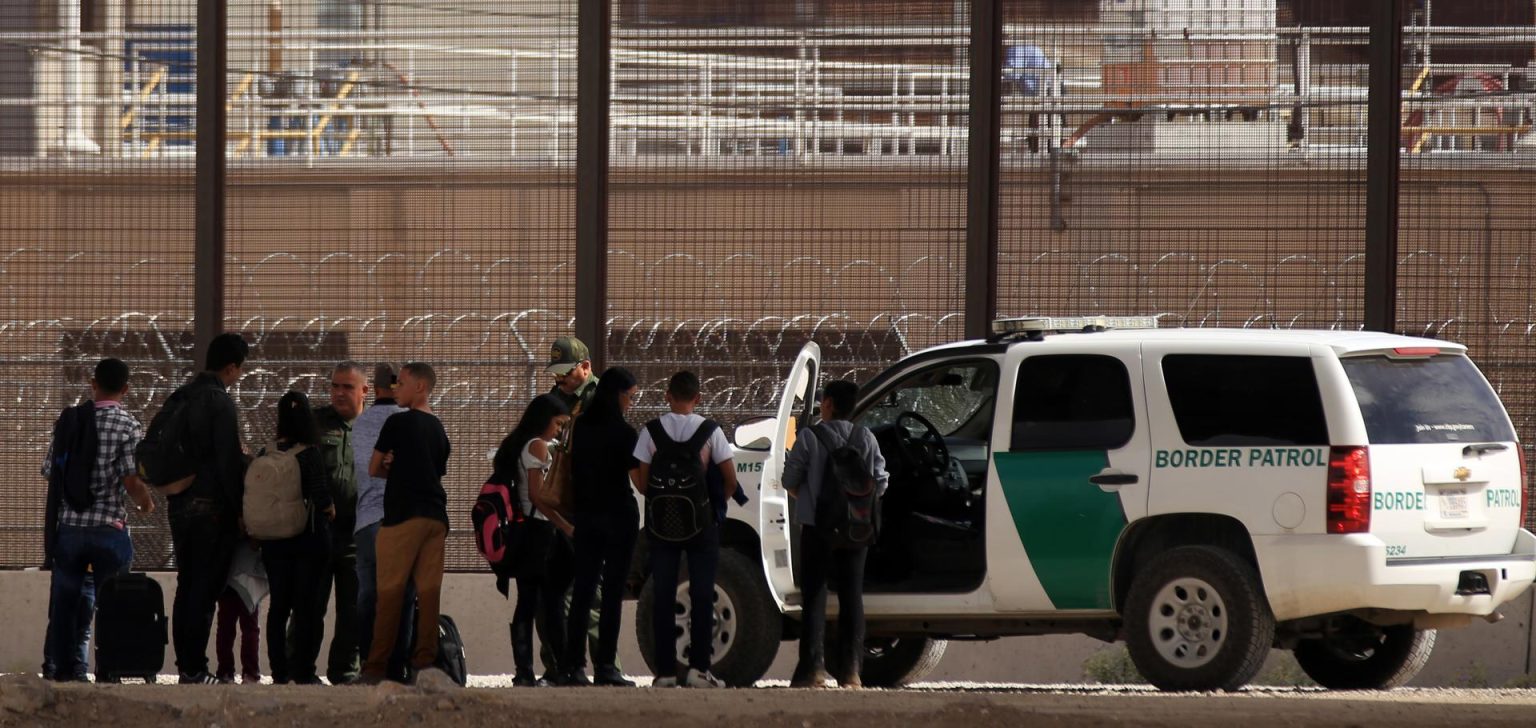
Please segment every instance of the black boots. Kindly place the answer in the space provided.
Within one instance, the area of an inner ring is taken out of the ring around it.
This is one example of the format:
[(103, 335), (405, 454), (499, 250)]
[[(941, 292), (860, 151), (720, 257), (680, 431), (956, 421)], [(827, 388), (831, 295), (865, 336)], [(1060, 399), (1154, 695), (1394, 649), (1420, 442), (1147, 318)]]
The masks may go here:
[(522, 623), (514, 623), (509, 624), (512, 648), (516, 672), (513, 681), (513, 685), (519, 687), (534, 687), (539, 685), (540, 681), (535, 678), (533, 663), (534, 650), (533, 641), (533, 634), (534, 626), (532, 622)]

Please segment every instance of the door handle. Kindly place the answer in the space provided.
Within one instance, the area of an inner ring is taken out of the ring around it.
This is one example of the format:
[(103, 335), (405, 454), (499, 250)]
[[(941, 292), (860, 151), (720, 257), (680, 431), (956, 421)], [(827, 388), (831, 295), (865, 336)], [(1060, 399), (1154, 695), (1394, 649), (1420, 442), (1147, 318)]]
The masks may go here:
[(1106, 470), (1088, 478), (1089, 482), (1102, 487), (1120, 487), (1135, 484), (1139, 482), (1139, 476), (1133, 473), (1126, 473)]

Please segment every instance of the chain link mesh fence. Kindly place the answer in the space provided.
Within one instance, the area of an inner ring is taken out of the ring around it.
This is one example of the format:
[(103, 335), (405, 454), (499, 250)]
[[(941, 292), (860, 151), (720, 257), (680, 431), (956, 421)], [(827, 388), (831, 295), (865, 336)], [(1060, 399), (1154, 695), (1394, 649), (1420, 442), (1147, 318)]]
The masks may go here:
[[(225, 328), (247, 334), (255, 352), (236, 394), (247, 443), (269, 440), (276, 398), (295, 388), (324, 403), (333, 363), (426, 360), (439, 368), (438, 411), (454, 441), (449, 512), (466, 515), (492, 450), (531, 396), (551, 386), (542, 366), (554, 337), (571, 332), (574, 307), (577, 2), (473, 0), (236, 0), (229, 5), (229, 169)], [(688, 367), (704, 379), (705, 411), (730, 426), (770, 412), (787, 362), (807, 339), (822, 343), (828, 376), (865, 380), (910, 351), (962, 338), (970, 117), (970, 3), (945, 0), (818, 2), (615, 0), (612, 10), (607, 361), (632, 367), (644, 387), (636, 417), (657, 413), (666, 377)], [(1355, 329), (1363, 325), (1368, 33), (1366, 7), (1312, 0), (1004, 0), (998, 303), (1000, 314), (1160, 314), (1164, 325)], [(144, 421), (191, 370), (196, 45), (194, 0), (17, 0), (0, 10), (0, 350), (14, 389), (0, 403), (6, 434), (0, 464), (10, 496), (0, 507), (0, 566), (37, 565), (44, 484), (37, 474), (56, 412), (85, 395), (90, 364), (103, 355), (124, 357), (136, 371), (126, 405)], [(1529, 3), (1476, 0), (1462, 4), (1410, 2), (1404, 44), (1399, 329), (1468, 343), (1528, 441), (1536, 425), (1531, 354), (1530, 76), (1536, 21)], [(163, 512), (133, 519), (138, 568), (166, 567), (171, 555)], [(479, 566), (463, 531), (451, 540), (450, 569)]]

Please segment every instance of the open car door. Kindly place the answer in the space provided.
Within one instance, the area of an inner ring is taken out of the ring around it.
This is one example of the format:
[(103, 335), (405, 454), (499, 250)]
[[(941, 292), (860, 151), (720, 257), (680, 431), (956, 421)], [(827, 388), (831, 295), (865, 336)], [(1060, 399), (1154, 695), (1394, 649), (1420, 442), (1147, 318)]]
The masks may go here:
[(784, 465), (798, 429), (810, 420), (815, 403), (814, 396), (819, 373), (820, 351), (816, 342), (809, 342), (801, 350), (788, 374), (778, 407), (767, 458), (764, 463), (760, 488), (758, 529), (761, 542), (761, 552), (768, 584), (778, 607), (784, 612), (794, 612), (800, 609), (801, 597), (795, 580), (791, 547), (792, 525), (789, 494), (783, 487)]

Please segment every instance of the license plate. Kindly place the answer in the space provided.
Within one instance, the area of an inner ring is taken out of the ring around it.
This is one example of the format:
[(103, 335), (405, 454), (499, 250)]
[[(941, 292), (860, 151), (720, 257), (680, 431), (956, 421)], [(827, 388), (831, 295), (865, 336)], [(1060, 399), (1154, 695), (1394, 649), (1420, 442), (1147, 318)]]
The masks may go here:
[(1439, 491), (1440, 501), (1440, 514), (1443, 519), (1465, 519), (1468, 515), (1468, 504), (1467, 491), (1463, 489), (1443, 489)]

